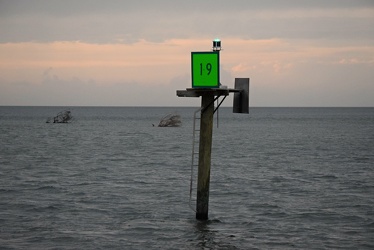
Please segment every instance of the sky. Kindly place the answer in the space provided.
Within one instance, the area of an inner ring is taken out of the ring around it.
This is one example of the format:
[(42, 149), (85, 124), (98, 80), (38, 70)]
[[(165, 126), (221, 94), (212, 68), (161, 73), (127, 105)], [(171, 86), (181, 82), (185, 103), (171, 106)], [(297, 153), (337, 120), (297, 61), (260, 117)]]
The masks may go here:
[[(213, 39), (218, 38), (223, 42), (220, 54), (220, 84), (233, 88), (235, 78), (243, 77), (250, 78), (250, 107), (374, 107), (374, 0), (260, 0), (191, 0), (187, 1), (171, 0), (99, 0), (0, 0), (0, 105), (35, 106), (200, 106), (200, 98), (176, 97), (176, 90), (191, 88), (191, 52), (202, 51), (211, 51)], [(232, 106), (231, 95), (222, 105)]]

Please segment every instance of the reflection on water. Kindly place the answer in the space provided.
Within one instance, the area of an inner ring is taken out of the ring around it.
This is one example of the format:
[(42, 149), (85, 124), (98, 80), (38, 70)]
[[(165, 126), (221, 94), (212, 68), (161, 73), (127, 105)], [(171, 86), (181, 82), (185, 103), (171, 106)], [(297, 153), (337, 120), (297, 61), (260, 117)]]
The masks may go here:
[(221, 235), (219, 228), (221, 226), (222, 222), (218, 220), (214, 219), (215, 220), (201, 221), (194, 221), (194, 225), (197, 241), (196, 246), (200, 249), (238, 249), (234, 243), (235, 235)]

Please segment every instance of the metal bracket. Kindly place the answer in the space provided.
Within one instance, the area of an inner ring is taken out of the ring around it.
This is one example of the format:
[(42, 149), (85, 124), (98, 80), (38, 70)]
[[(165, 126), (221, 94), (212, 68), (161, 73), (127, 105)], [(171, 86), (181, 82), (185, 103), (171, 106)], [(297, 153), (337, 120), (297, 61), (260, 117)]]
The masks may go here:
[[(219, 95), (215, 97), (213, 101), (208, 104), (207, 106), (202, 108), (201, 111), (202, 112), (204, 112), (206, 108), (207, 108), (211, 105), (214, 104), (215, 101), (221, 96), (223, 95)], [(214, 114), (223, 102), (225, 99), (227, 95), (224, 95), (224, 97), (217, 107), (215, 108), (213, 114)]]
[[(214, 111), (214, 114), (216, 112), (223, 102), (227, 96), (226, 94), (223, 99), (221, 101), (217, 106)], [(216, 100), (221, 96), (216, 96), (218, 97), (214, 100)]]

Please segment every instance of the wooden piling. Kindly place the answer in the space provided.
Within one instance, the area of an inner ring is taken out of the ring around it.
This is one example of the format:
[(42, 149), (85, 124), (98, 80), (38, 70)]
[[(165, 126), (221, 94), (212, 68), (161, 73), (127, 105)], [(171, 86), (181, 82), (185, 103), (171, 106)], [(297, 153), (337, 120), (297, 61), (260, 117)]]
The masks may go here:
[(203, 109), (201, 113), (200, 128), (199, 160), (198, 171), (197, 195), (196, 214), (196, 219), (201, 220), (207, 220), (208, 218), (209, 193), (211, 158), (212, 136), (213, 128), (214, 100), (214, 96), (213, 92), (207, 91), (202, 96), (202, 104)]
[(229, 92), (237, 92), (236, 90), (223, 88), (214, 88), (210, 89), (196, 88), (195, 89), (177, 90), (177, 96), (182, 97), (202, 97), (201, 105), (200, 128), (199, 151), (198, 174), (197, 180), (196, 213), (196, 219), (201, 220), (207, 220), (208, 218), (209, 195), (210, 177), (211, 159), (212, 139), (213, 129), (214, 101), (216, 96), (225, 96), (229, 95)]

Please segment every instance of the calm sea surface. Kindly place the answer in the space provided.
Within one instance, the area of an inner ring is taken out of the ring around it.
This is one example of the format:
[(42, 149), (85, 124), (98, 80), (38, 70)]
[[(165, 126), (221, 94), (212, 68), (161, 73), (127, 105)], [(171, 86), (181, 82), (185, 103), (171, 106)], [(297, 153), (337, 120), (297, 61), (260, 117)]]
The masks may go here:
[[(52, 124), (45, 121), (66, 107), (0, 107), (0, 249), (374, 249), (374, 108), (251, 108), (249, 115), (233, 114), (229, 108), (221, 108), (219, 112), (219, 126), (214, 124), (209, 212), (209, 220), (205, 222), (195, 220), (195, 214), (188, 206), (189, 198), (192, 126), (194, 108), (68, 107), (75, 119), (69, 124)], [(182, 126), (177, 128), (158, 128), (157, 124), (162, 117), (175, 111), (182, 116)]]

